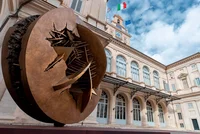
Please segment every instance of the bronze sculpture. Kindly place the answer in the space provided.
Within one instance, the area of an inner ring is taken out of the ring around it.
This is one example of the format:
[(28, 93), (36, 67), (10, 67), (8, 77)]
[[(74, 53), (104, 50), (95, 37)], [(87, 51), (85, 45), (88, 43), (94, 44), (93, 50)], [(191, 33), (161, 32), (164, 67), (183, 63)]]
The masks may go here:
[(85, 27), (79, 24), (76, 24), (76, 17), (71, 9), (65, 8), (58, 8), (48, 12), (41, 16), (32, 16), (20, 21), (9, 29), (5, 37), (2, 52), (2, 69), (6, 85), (11, 95), (20, 108), (31, 117), (44, 122), (66, 124), (79, 122), (87, 117), (94, 109), (100, 97), (101, 91), (98, 87), (105, 72), (106, 66), (106, 59), (103, 46), (96, 35), (91, 31)]

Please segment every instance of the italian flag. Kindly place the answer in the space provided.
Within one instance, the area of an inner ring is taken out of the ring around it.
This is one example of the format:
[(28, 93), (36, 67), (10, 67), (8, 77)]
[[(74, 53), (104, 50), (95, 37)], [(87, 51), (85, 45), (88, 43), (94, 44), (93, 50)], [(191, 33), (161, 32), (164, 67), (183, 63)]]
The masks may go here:
[(126, 8), (127, 4), (126, 6), (126, 2), (122, 2), (124, 3), (118, 4), (117, 9), (118, 11)]

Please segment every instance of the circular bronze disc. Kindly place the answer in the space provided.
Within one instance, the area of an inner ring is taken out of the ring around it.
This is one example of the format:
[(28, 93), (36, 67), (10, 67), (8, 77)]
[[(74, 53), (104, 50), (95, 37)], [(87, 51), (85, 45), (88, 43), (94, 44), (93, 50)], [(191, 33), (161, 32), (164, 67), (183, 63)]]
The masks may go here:
[[(72, 123), (76, 123), (84, 119), (93, 111), (97, 104), (102, 90), (97, 90), (98, 87), (105, 72), (106, 64), (106, 59), (103, 47), (96, 35), (92, 32), (86, 28), (80, 25), (77, 25), (77, 29), (80, 36), (80, 39), (88, 44), (88, 48), (93, 56), (93, 61), (95, 61), (96, 69), (96, 73), (95, 77), (91, 80), (93, 89), (96, 93), (96, 95), (91, 95), (91, 98), (88, 98), (89, 103), (88, 101), (87, 105), (83, 111), (80, 110), (79, 103), (83, 103), (84, 100), (75, 100), (73, 95), (67, 90), (54, 90), (53, 86), (57, 84), (62, 78), (66, 77), (66, 73), (67, 67), (66, 63), (63, 59), (60, 61), (48, 71), (44, 71), (51, 62), (55, 60), (58, 55), (55, 50), (51, 45), (51, 44), (46, 38), (52, 37), (48, 33), (52, 31), (54, 24), (56, 27), (56, 29), (61, 30), (67, 26), (68, 30), (73, 30), (76, 26), (76, 18), (74, 18), (73, 13), (71, 9), (63, 8), (58, 8), (48, 12), (40, 17), (40, 18), (30, 25), (23, 38), (21, 51), (19, 60), (21, 71), (21, 77), (24, 89), (27, 96), (32, 96), (39, 107), (46, 115), (57, 122), (67, 124)], [(87, 95), (91, 92), (92, 88), (87, 91)], [(75, 34), (77, 35), (75, 28)]]

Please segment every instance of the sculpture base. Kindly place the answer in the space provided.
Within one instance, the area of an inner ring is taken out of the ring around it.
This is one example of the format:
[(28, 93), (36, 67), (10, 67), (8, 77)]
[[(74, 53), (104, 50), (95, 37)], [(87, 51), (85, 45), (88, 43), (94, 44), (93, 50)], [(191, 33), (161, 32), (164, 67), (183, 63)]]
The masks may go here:
[[(63, 127), (37, 126), (25, 126), (19, 125), (21, 126), (7, 125), (0, 125), (0, 133), (3, 134), (181, 134), (189, 134), (186, 132), (175, 132), (163, 130), (141, 129), (129, 129), (111, 128), (104, 128), (86, 127)], [(189, 133), (191, 134), (191, 132)]]

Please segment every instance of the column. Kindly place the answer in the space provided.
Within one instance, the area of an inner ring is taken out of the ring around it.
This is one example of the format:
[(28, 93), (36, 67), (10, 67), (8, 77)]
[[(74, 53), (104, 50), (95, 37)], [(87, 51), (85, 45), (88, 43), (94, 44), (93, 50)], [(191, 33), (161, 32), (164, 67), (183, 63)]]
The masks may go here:
[(126, 75), (129, 82), (132, 82), (131, 69), (131, 62), (129, 57), (127, 60), (126, 68), (127, 72), (127, 75)]
[(164, 109), (162, 110), (165, 112), (164, 115), (164, 119), (166, 126), (166, 128), (170, 128), (169, 117), (168, 109), (166, 105), (166, 113)]
[(180, 90), (181, 89), (180, 80), (179, 81), (178, 77), (174, 71), (174, 77), (176, 85), (176, 90)]
[(191, 76), (191, 74), (188, 68), (190, 67), (186, 67), (186, 69), (188, 76), (188, 85), (190, 89), (192, 86), (195, 86)]
[(132, 103), (132, 99), (128, 99), (128, 103), (127, 112), (127, 123), (128, 125), (132, 125), (133, 121), (133, 113), (131, 112), (133, 109)]
[(114, 124), (115, 122), (115, 110), (112, 109), (115, 108), (115, 97), (116, 96), (112, 95), (110, 97), (109, 112), (108, 119), (108, 124)]
[(163, 79), (164, 78), (159, 77), (160, 89), (163, 90), (164, 90)]
[(116, 77), (116, 72), (117, 74), (116, 67), (116, 57), (117, 56), (113, 55), (111, 61), (111, 73), (113, 74), (110, 74), (114, 77)]
[(153, 72), (153, 71), (150, 67), (150, 71), (149, 69), (150, 73), (150, 81), (151, 83), (150, 82), (151, 86), (155, 86), (154, 85)]
[(143, 67), (141, 65), (139, 68), (139, 74), (140, 82), (144, 83), (143, 74)]
[(155, 123), (155, 127), (157, 127), (157, 129), (160, 125), (159, 120), (159, 116), (158, 105), (156, 103), (155, 107), (154, 116)]
[(195, 64), (197, 65), (197, 68), (200, 75), (200, 63)]
[(147, 114), (146, 105), (146, 101), (143, 101), (141, 114), (141, 118), (142, 126), (145, 127), (147, 126)]

